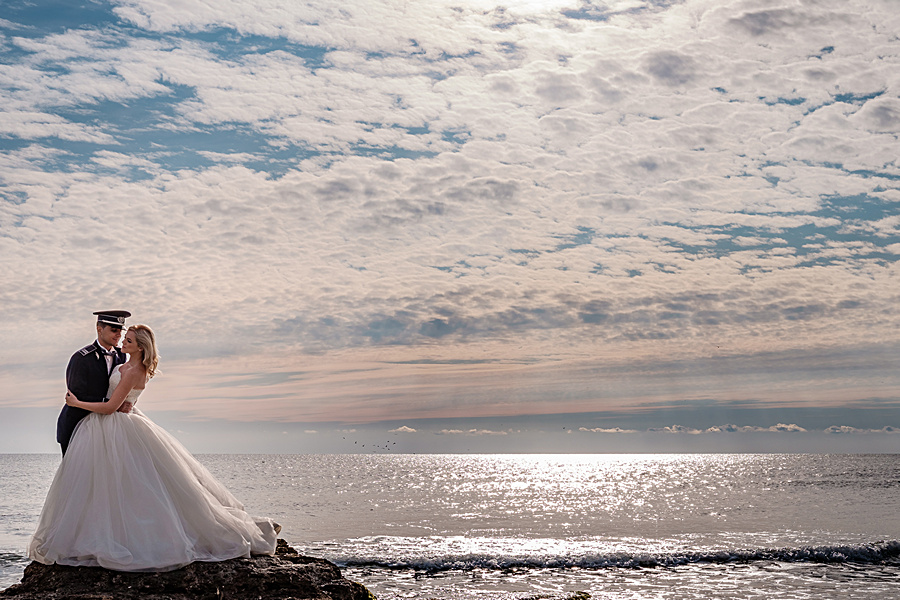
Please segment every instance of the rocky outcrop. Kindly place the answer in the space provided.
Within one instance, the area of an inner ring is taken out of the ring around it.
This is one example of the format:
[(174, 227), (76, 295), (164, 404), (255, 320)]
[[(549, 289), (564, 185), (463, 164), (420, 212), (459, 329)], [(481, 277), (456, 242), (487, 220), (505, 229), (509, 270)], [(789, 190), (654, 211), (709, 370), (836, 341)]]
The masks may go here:
[(344, 579), (337, 566), (326, 560), (299, 555), (281, 539), (279, 545), (275, 556), (257, 556), (214, 563), (194, 563), (178, 570), (162, 573), (127, 573), (92, 567), (71, 567), (33, 562), (26, 569), (21, 582), (0, 592), (1, 600), (242, 600), (249, 599), (272, 600), (375, 600), (363, 585)]

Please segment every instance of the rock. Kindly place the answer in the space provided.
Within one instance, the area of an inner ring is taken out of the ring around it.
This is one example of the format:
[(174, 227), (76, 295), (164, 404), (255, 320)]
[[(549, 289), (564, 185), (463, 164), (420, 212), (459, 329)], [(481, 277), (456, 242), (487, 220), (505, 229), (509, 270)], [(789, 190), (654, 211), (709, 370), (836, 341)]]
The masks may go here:
[(73, 567), (33, 562), (26, 568), (21, 582), (0, 592), (1, 600), (321, 600), (375, 600), (373, 595), (362, 585), (343, 578), (337, 566), (327, 560), (300, 555), (283, 540), (279, 540), (275, 556), (254, 556), (248, 559), (237, 559), (214, 563), (196, 562), (178, 570), (161, 573), (127, 573), (95, 567)]

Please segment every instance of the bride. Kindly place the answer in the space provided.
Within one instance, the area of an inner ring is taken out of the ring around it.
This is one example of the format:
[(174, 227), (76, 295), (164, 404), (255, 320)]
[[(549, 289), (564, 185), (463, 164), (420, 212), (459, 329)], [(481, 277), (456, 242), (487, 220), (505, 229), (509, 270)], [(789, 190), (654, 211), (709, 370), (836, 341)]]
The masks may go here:
[(153, 331), (143, 325), (129, 326), (121, 349), (130, 356), (126, 363), (115, 368), (110, 376), (108, 403), (82, 402), (67, 392), (66, 404), (93, 411), (79, 423), (51, 485), (28, 551), (29, 557), (42, 563), (78, 566), (98, 566), (121, 571), (172, 571), (195, 561), (219, 561), (256, 554), (274, 554), (279, 527), (270, 520), (249, 517), (238, 500), (207, 471), (176, 439), (136, 409), (127, 412), (117, 412), (126, 402), (133, 405), (156, 370), (158, 358)]

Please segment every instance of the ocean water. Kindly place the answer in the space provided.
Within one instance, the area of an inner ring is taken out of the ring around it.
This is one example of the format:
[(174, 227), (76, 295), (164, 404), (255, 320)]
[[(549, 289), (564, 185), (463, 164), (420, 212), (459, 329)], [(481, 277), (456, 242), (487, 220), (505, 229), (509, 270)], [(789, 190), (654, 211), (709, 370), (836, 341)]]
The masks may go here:
[[(346, 576), (367, 586), (380, 599), (501, 599), (568, 598), (578, 592), (602, 599), (815, 598), (900, 598), (900, 455), (783, 455), (765, 454), (621, 455), (374, 455), (204, 455), (197, 457), (244, 502), (250, 514), (271, 516), (284, 526), (282, 536), (302, 553), (326, 558), (340, 565)], [(59, 459), (56, 455), (0, 455), (0, 590), (17, 581), (28, 562), (23, 554)]]

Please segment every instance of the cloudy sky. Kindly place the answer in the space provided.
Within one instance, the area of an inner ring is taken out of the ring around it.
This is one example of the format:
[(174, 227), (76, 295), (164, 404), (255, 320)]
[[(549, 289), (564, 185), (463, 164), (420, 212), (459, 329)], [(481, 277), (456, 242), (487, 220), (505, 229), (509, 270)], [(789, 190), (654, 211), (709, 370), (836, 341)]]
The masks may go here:
[(197, 452), (580, 451), (900, 451), (900, 38), (900, 10), (889, 0), (420, 0), (217, 0), (11, 0), (0, 16), (0, 452), (56, 451), (53, 429), (64, 392), (64, 368), (71, 353), (94, 340), (93, 310), (125, 308), (157, 332), (163, 371), (142, 395), (141, 408)]

